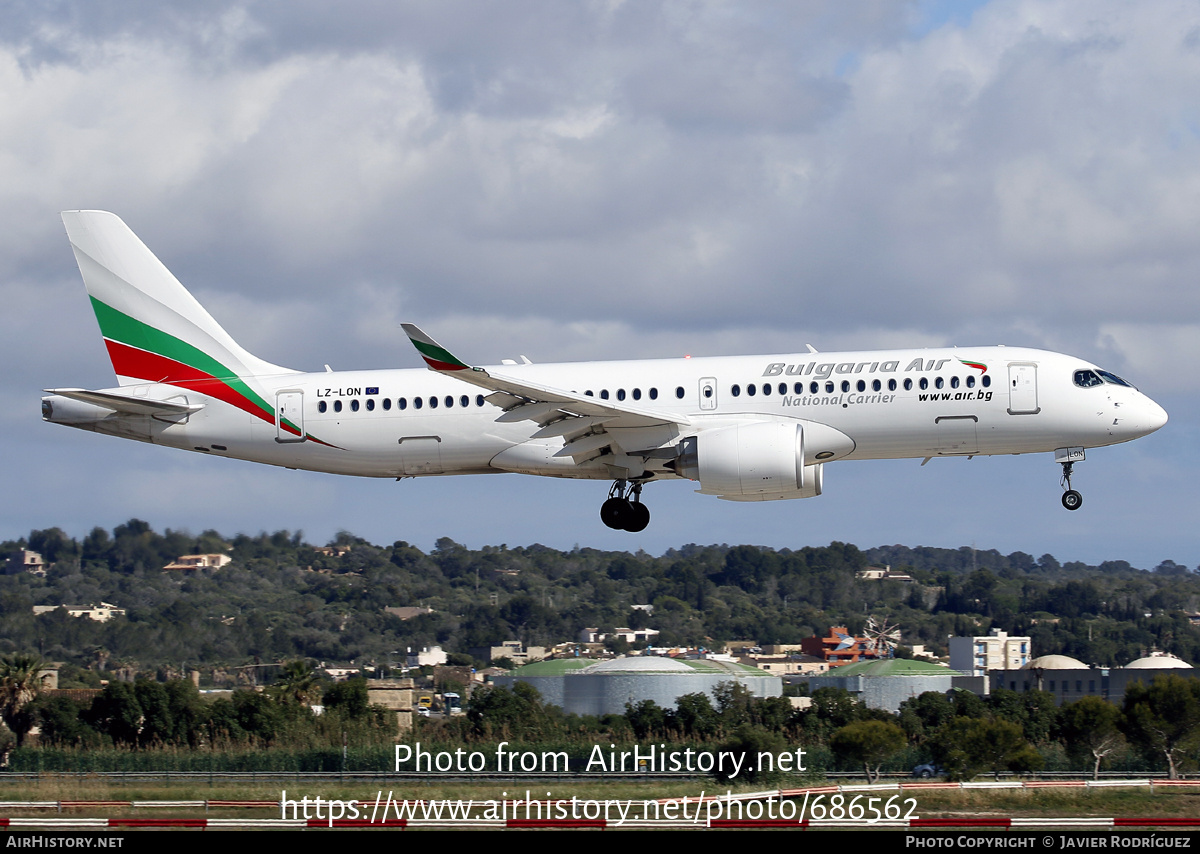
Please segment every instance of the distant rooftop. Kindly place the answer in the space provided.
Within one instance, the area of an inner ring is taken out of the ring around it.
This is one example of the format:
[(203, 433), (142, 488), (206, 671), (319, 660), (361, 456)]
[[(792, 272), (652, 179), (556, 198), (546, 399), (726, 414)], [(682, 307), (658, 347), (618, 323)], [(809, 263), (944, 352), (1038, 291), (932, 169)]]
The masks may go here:
[(840, 666), (831, 674), (838, 677), (851, 676), (881, 677), (886, 676), (925, 676), (932, 675), (945, 676), (954, 674), (949, 668), (921, 661), (904, 659), (880, 659), (853, 663)]

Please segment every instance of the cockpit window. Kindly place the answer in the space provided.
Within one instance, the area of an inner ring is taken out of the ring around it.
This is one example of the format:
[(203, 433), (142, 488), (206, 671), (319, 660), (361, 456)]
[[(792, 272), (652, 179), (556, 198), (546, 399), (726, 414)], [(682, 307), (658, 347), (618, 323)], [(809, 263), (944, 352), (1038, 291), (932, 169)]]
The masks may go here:
[(1074, 373), (1074, 384), (1083, 388), (1088, 388), (1097, 386), (1103, 384), (1100, 378), (1093, 370), (1079, 370)]
[(1102, 370), (1098, 370), (1099, 375), (1106, 382), (1117, 385), (1132, 388), (1134, 387), (1129, 383), (1115, 374)]

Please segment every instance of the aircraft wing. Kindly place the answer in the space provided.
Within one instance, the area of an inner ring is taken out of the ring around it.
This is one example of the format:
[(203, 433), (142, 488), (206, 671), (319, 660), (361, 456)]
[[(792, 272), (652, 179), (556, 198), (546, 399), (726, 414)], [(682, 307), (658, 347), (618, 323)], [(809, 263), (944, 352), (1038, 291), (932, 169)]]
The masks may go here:
[(480, 367), (471, 366), (456, 357), (413, 324), (403, 323), (404, 330), (430, 369), (493, 392), (486, 399), (505, 410), (496, 421), (509, 422), (529, 420), (538, 424), (540, 429), (532, 435), (533, 439), (563, 437), (565, 445), (555, 456), (572, 457), (578, 462), (603, 456), (605, 447), (612, 453), (646, 457), (653, 456), (651, 452), (674, 440), (690, 422), (685, 416), (601, 399), (498, 374)]
[(45, 389), (47, 393), (107, 408), (119, 413), (131, 415), (166, 415), (181, 416), (196, 412), (204, 408), (204, 404), (189, 404), (171, 401), (164, 401), (109, 392), (90, 391), (83, 389), (67, 388), (69, 389)]

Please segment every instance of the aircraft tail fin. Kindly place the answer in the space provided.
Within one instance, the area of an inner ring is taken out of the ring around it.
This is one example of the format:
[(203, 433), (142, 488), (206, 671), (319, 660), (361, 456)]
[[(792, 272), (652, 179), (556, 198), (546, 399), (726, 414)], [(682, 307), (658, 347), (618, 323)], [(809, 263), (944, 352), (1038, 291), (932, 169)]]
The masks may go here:
[(120, 385), (159, 382), (196, 386), (214, 381), (245, 394), (244, 378), (293, 372), (259, 359), (240, 347), (117, 215), (100, 211), (63, 211), (62, 218)]

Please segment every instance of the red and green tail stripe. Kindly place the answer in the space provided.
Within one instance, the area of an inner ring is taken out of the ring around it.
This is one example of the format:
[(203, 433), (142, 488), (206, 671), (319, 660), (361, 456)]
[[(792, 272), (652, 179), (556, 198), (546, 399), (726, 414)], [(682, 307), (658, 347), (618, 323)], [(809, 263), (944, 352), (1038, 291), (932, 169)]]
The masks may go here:
[[(223, 401), (271, 424), (275, 423), (275, 410), (233, 371), (205, 352), (186, 342), (129, 316), (91, 296), (91, 300), (114, 369), (118, 375), (146, 381), (180, 386)], [(301, 435), (299, 428), (284, 418), (281, 425), (285, 431), (297, 436)]]

